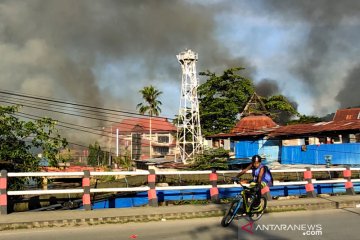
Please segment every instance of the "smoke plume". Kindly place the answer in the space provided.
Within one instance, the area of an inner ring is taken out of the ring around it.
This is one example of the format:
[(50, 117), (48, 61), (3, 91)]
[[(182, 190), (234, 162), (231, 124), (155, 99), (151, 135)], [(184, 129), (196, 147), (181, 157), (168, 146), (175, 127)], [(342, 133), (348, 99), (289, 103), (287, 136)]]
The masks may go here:
[[(335, 1), (337, 0), (323, 0), (313, 1), (309, 0), (295, 1), (283, 1), (271, 0), (269, 1), (263, 1), (266, 7), (264, 10), (269, 17), (276, 18), (291, 25), (299, 24), (303, 24), (308, 33), (307, 38), (303, 45), (296, 45), (291, 49), (293, 58), (293, 62), (289, 63), (291, 72), (297, 76), (305, 85), (307, 90), (315, 100), (314, 110), (316, 114), (324, 114), (336, 109), (337, 102), (342, 107), (349, 107), (349, 104), (360, 104), (360, 95), (354, 95), (352, 86), (354, 86), (356, 73), (358, 71), (360, 47), (358, 43), (360, 39), (360, 2), (355, 0)], [(342, 89), (337, 98), (334, 97), (339, 93), (339, 89)], [(359, 89), (359, 83), (354, 89)]]
[[(2, 89), (87, 104), (95, 106), (129, 110), (135, 112), (135, 105), (141, 101), (139, 90), (147, 85), (167, 85), (180, 90), (181, 84), (181, 71), (175, 55), (188, 48), (200, 53), (198, 71), (210, 70), (215, 71), (237, 66), (242, 66), (245, 61), (243, 58), (231, 56), (227, 48), (221, 45), (214, 37), (215, 25), (214, 15), (216, 11), (222, 11), (226, 9), (215, 4), (206, 6), (185, 1), (139, 1), (125, 0), (119, 1), (111, 0), (97, 1), (79, 0), (75, 1), (65, 0), (34, 0), (24, 1), (10, 0), (0, 2), (0, 69), (1, 73), (0, 82)], [(71, 120), (68, 115), (65, 119), (87, 125), (100, 126), (105, 123), (75, 119)], [(178, 106), (179, 99), (166, 99), (163, 104), (173, 108)], [(112, 79), (113, 74), (108, 74), (116, 70), (118, 79)], [(64, 116), (53, 116), (60, 119)]]

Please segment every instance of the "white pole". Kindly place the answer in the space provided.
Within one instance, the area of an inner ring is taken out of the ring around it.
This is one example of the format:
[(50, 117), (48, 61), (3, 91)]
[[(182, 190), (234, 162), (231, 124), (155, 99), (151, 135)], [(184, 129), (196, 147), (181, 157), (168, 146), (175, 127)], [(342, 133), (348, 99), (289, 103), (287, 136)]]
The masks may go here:
[(133, 149), (132, 151), (133, 145), (133, 140), (132, 142), (133, 137), (133, 133), (131, 131), (131, 144), (130, 149), (131, 153), (130, 151), (131, 159), (132, 161), (133, 159)]
[(152, 143), (151, 145), (152, 141), (152, 114), (150, 114), (150, 145), (149, 143), (150, 147), (150, 151), (149, 156), (150, 154), (150, 159), (152, 159)]
[(116, 132), (116, 155), (118, 158), (119, 154), (119, 130), (117, 127)]
[(110, 167), (111, 165), (111, 151), (112, 137), (112, 124), (111, 126), (111, 131), (109, 141), (109, 152), (108, 163)]

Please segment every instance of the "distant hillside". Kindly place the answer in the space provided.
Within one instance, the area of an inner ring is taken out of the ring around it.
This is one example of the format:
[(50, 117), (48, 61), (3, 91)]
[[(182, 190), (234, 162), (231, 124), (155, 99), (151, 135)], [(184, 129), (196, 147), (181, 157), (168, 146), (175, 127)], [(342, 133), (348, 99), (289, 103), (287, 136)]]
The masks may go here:
[(326, 115), (322, 117), (321, 116), (322, 121), (329, 122), (327, 121), (332, 121), (335, 115), (335, 113), (331, 113)]

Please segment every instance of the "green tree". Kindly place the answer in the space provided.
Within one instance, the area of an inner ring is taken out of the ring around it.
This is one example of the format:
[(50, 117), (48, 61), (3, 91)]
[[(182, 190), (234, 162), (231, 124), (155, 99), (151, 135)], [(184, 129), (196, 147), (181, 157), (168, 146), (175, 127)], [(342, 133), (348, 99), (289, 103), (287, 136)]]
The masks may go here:
[(200, 117), (203, 135), (209, 135), (228, 132), (234, 127), (238, 120), (239, 115), (244, 109), (247, 103), (251, 100), (254, 95), (259, 98), (260, 103), (258, 102), (249, 109), (246, 110), (252, 114), (261, 114), (268, 115), (277, 123), (283, 124), (288, 121), (291, 117), (299, 115), (295, 108), (286, 97), (279, 95), (268, 97), (270, 98), (258, 97), (255, 93), (255, 89), (253, 81), (236, 73), (244, 69), (245, 68), (232, 68), (227, 70), (220, 76), (210, 72), (200, 73), (200, 75), (209, 77), (207, 81), (199, 86), (198, 90), (199, 98)]
[(162, 105), (161, 101), (158, 100), (158, 97), (163, 93), (154, 87), (152, 85), (144, 87), (141, 91), (140, 89), (139, 93), (142, 94), (143, 102), (137, 105), (137, 109), (139, 109), (139, 113), (144, 115), (144, 114), (148, 113), (150, 118), (150, 158), (152, 158), (152, 148), (151, 144), (152, 140), (152, 116), (158, 116), (161, 112), (160, 106)]
[(275, 122), (280, 124), (283, 125), (287, 123), (290, 119), (291, 117), (296, 116), (299, 114), (295, 108), (285, 96), (281, 95), (277, 95), (267, 98), (261, 98), (264, 103), (267, 110), (268, 114)]
[(287, 123), (289, 125), (295, 124), (299, 124), (314, 123), (323, 121), (323, 119), (319, 117), (315, 116), (312, 116), (300, 115), (300, 118), (295, 120), (292, 120)]
[(56, 166), (58, 161), (58, 154), (61, 149), (66, 147), (67, 143), (66, 139), (61, 137), (56, 128), (56, 121), (49, 118), (43, 118), (32, 121), (24, 121), (19, 119), (15, 116), (21, 106), (0, 106), (0, 159), (6, 161), (10, 162), (13, 167), (12, 171), (26, 172), (39, 170), (39, 165), (40, 159), (36, 156), (35, 152), (42, 152), (43, 157), (48, 160), (50, 166)]
[(199, 73), (200, 75), (207, 76), (208, 80), (199, 86), (198, 91), (199, 98), (200, 118), (203, 134), (206, 135), (216, 134), (222, 132), (229, 132), (231, 128), (233, 128), (237, 120), (237, 116), (245, 106), (248, 100), (254, 92), (254, 86), (251, 80), (238, 74), (239, 71), (244, 70), (244, 68), (232, 68), (227, 70), (220, 76), (218, 76), (214, 73), (208, 71)]
[(207, 170), (215, 168), (215, 169), (220, 170), (224, 170), (228, 169), (228, 167), (229, 151), (222, 148), (217, 148), (219, 149), (207, 149), (201, 154), (195, 155), (192, 162), (189, 166), (189, 169), (196, 170)]
[(91, 143), (89, 146), (88, 164), (89, 165), (94, 166), (98, 166), (103, 164), (105, 157), (105, 155), (103, 151), (102, 151), (100, 146), (98, 142), (96, 141), (93, 146)]

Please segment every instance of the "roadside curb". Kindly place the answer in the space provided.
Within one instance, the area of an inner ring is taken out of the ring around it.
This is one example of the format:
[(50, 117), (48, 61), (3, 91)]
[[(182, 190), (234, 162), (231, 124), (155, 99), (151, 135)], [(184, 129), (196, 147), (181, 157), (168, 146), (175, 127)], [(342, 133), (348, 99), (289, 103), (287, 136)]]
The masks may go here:
[[(177, 211), (171, 212), (156, 213), (152, 214), (136, 213), (132, 215), (122, 215), (107, 217), (75, 217), (77, 216), (67, 219), (62, 219), (38, 221), (20, 221), (9, 223), (0, 223), (0, 231), (21, 229), (44, 228), (86, 226), (105, 224), (121, 224), (133, 222), (141, 222), (160, 221), (186, 219), (198, 218), (217, 217), (223, 216), (224, 213), (227, 207), (227, 204), (220, 204), (218, 205), (205, 205), (196, 207), (196, 211), (189, 209), (184, 205), (181, 212)], [(276, 200), (270, 201), (269, 200), (266, 213), (277, 212), (310, 210), (353, 208), (360, 207), (360, 197), (348, 199), (319, 198), (305, 200), (289, 201), (280, 201)], [(91, 216), (90, 212), (88, 216)]]
[(10, 223), (6, 223), (0, 224), (0, 231), (8, 230), (23, 229), (50, 227), (57, 227), (80, 226), (106, 224), (121, 224), (133, 222), (143, 222), (158, 221), (175, 220), (184, 219), (201, 218), (221, 216), (224, 214), (225, 209), (216, 210), (193, 212), (169, 213), (160, 214), (140, 215), (125, 216), (111, 217), (86, 218), (58, 220), (42, 221), (28, 222)]

